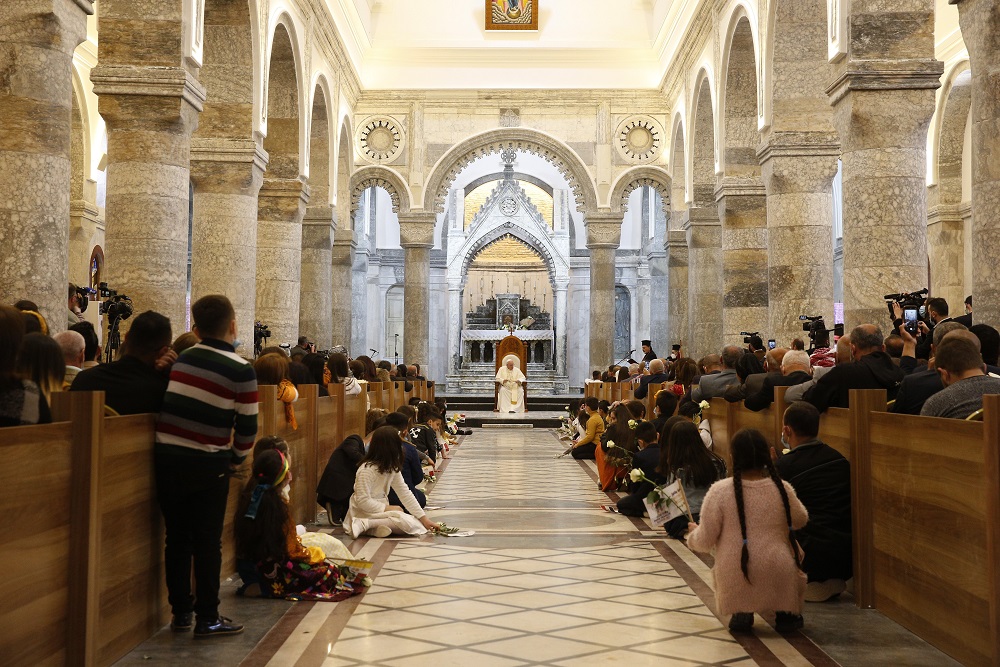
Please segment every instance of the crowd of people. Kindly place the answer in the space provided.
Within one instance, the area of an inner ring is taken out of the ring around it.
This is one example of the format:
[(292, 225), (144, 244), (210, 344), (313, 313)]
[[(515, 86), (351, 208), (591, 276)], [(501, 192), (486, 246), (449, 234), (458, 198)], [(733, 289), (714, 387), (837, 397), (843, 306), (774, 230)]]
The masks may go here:
[[(116, 359), (101, 363), (102, 350), (95, 326), (82, 318), (80, 292), (70, 284), (68, 330), (49, 336), (48, 322), (30, 300), (0, 307), (0, 427), (51, 423), (53, 394), (64, 391), (104, 391), (105, 415), (157, 414), (153, 450), (157, 500), (165, 522), (165, 568), (172, 629), (202, 638), (238, 634), (244, 627), (219, 614), (221, 544), (231, 477), (249, 476), (236, 510), (234, 535), (244, 594), (253, 585), (262, 596), (315, 600), (340, 600), (359, 591), (364, 578), (330, 558), (351, 556), (338, 540), (313, 534), (300, 535), (288, 508), (291, 467), (287, 443), (273, 435), (258, 439), (258, 385), (275, 385), (289, 428), (297, 429), (294, 408), (300, 384), (317, 384), (322, 396), (339, 383), (347, 396), (365, 392), (365, 383), (403, 380), (410, 391), (413, 381), (423, 380), (419, 365), (396, 365), (362, 356), (351, 360), (343, 347), (321, 355), (306, 337), (295, 346), (266, 347), (254, 360), (241, 356), (235, 312), (225, 295), (208, 295), (191, 305), (193, 328), (174, 339), (170, 319), (153, 311), (138, 313), (131, 321)], [(446, 403), (443, 398), (390, 413), (369, 409), (366, 437), (351, 436), (332, 456), (316, 494), (333, 522), (342, 523), (348, 535), (418, 534), (442, 528), (424, 515), (425, 496), (418, 486), (433, 478), (437, 461), (447, 457), (457, 429), (445, 421)], [(253, 450), (252, 470), (242, 465)]]
[[(798, 338), (785, 347), (766, 346), (758, 335), (697, 360), (685, 357), (679, 344), (663, 359), (643, 340), (643, 361), (594, 373), (594, 381), (633, 382), (635, 399), (611, 403), (591, 397), (570, 402), (564, 455), (595, 461), (600, 489), (620, 494), (615, 508), (624, 515), (643, 516), (651, 490), (679, 481), (685, 490), (686, 513), (665, 523), (665, 533), (699, 551), (713, 551), (718, 608), (735, 632), (751, 630), (755, 613), (774, 613), (779, 632), (801, 628), (804, 601), (827, 601), (844, 591), (852, 573), (850, 464), (819, 438), (821, 413), (848, 406), (851, 389), (884, 389), (894, 413), (974, 420), (981, 412), (984, 394), (1000, 394), (1000, 333), (991, 326), (948, 316), (948, 303), (930, 298), (924, 319), (911, 326), (898, 306), (887, 337), (878, 323), (862, 324), (834, 341), (823, 327), (811, 329), (811, 350)], [(154, 457), (158, 501), (166, 529), (165, 569), (173, 629), (203, 638), (238, 633), (243, 627), (219, 614), (221, 543), (230, 480), (253, 450), (253, 465), (233, 518), (242, 591), (292, 599), (339, 600), (364, 585), (330, 558), (342, 545), (300, 535), (288, 507), (291, 466), (287, 443), (272, 436), (257, 440), (258, 384), (275, 385), (289, 428), (297, 428), (294, 408), (300, 384), (317, 384), (322, 396), (339, 384), (346, 395), (365, 394), (365, 383), (423, 380), (419, 365), (397, 365), (363, 356), (351, 359), (343, 347), (321, 355), (306, 336), (294, 346), (267, 347), (253, 360), (240, 356), (235, 311), (226, 296), (209, 295), (192, 304), (193, 329), (174, 338), (170, 319), (150, 310), (133, 317), (117, 358), (104, 364), (97, 331), (73, 310), (74, 291), (71, 286), (69, 329), (50, 337), (47, 321), (31, 301), (0, 307), (0, 427), (51, 422), (53, 395), (63, 391), (104, 391), (107, 415), (157, 414)], [(456, 442), (457, 425), (447, 419), (447, 401), (439, 397), (433, 404), (416, 399), (392, 412), (368, 407), (364, 435), (350, 435), (331, 455), (315, 491), (331, 525), (341, 525), (348, 536), (418, 535), (446, 529), (427, 517), (425, 489)], [(746, 428), (730, 437), (731, 468), (715, 453), (706, 402), (718, 397), (758, 412), (775, 403), (775, 387), (787, 387), (780, 448), (770, 448), (761, 432)], [(648, 416), (643, 399), (654, 391), (653, 412)]]
[[(850, 462), (819, 439), (821, 414), (831, 408), (848, 408), (851, 389), (885, 389), (892, 412), (955, 419), (978, 419), (985, 394), (1000, 394), (1000, 333), (988, 324), (972, 324), (971, 298), (966, 301), (967, 315), (951, 320), (945, 299), (927, 299), (916, 325), (905, 322), (902, 304), (894, 304), (891, 333), (886, 337), (879, 323), (862, 324), (832, 342), (824, 324), (810, 328), (811, 350), (798, 338), (786, 347), (766, 346), (759, 335), (747, 336), (744, 347), (731, 345), (697, 360), (686, 358), (677, 344), (668, 358), (657, 358), (648, 341), (643, 341), (644, 360), (593, 372), (592, 382), (627, 382), (634, 385), (633, 395), (639, 400), (655, 390), (655, 414), (645, 422), (642, 400), (609, 403), (593, 397), (572, 404), (564, 435), (574, 459), (595, 459), (601, 489), (619, 491), (618, 512), (639, 517), (647, 514), (646, 500), (653, 488), (682, 481), (689, 514), (669, 520), (664, 527), (669, 536), (685, 540), (696, 551), (713, 552), (718, 612), (730, 616), (731, 631), (750, 631), (755, 613), (774, 614), (779, 633), (801, 628), (803, 603), (830, 600), (845, 590), (852, 575)], [(748, 410), (761, 411), (775, 403), (775, 387), (787, 387), (780, 448), (770, 448), (761, 432), (746, 428), (731, 436), (732, 471), (713, 451), (711, 431), (702, 415), (712, 397), (740, 403)], [(630, 477), (630, 467), (642, 472)]]

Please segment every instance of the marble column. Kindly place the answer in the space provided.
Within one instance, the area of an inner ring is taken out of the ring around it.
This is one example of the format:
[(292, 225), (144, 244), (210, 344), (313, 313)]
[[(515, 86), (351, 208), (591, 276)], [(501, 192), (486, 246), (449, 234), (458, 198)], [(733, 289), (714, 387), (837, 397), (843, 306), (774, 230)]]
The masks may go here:
[(689, 255), (686, 229), (667, 231), (665, 244), (668, 288), (667, 295), (667, 321), (668, 333), (664, 351), (656, 350), (664, 358), (669, 355), (669, 349), (676, 344), (683, 344), (690, 340), (689, 329), (688, 306)]
[[(190, 160), (191, 138), (205, 99), (205, 90), (189, 71), (181, 67), (106, 64), (102, 59), (91, 75), (95, 93), (99, 96), (99, 111), (108, 129), (108, 155), (106, 211), (106, 276), (111, 288), (131, 297), (136, 311), (155, 310), (170, 318), (175, 334), (182, 331), (187, 314), (186, 306), (190, 193)], [(117, 35), (104, 38), (104, 20), (102, 16), (101, 56), (125, 38)], [(123, 331), (129, 325), (128, 319), (122, 325)], [(114, 27), (121, 28), (120, 16)]]
[(191, 149), (191, 179), (194, 185), (192, 243), (192, 302), (207, 294), (225, 294), (231, 301), (235, 309), (239, 336), (243, 341), (252, 341), (255, 308), (257, 227), (258, 196), (267, 162), (267, 153), (253, 140), (194, 138)]
[(257, 319), (270, 326), (272, 336), (268, 342), (272, 345), (286, 343), (295, 344), (299, 333), (300, 295), (302, 255), (302, 223), (309, 197), (309, 189), (302, 179), (279, 179), (265, 178), (258, 199), (256, 270), (256, 307)]
[[(364, 350), (364, 354), (375, 357), (370, 348), (378, 348), (379, 354), (385, 356), (383, 336), (377, 332), (376, 322), (369, 322), (369, 313), (377, 321), (382, 313), (375, 300), (376, 288), (369, 284), (369, 268), (370, 252), (362, 234), (351, 230), (351, 236), (346, 240), (340, 239), (341, 245), (358, 240), (353, 250), (353, 254), (350, 290), (352, 297), (352, 305), (350, 326), (351, 332), (351, 350)], [(347, 230), (338, 233), (346, 237)]]
[(723, 300), (723, 344), (743, 345), (741, 332), (759, 332), (765, 340), (769, 338), (768, 316), (767, 210), (765, 189), (760, 179), (724, 178), (716, 191), (719, 214), (722, 224)]
[(367, 354), (368, 350), (363, 351), (354, 349), (354, 332), (353, 328), (354, 316), (354, 260), (358, 249), (353, 229), (338, 229), (334, 232), (333, 252), (330, 257), (333, 276), (333, 284), (331, 288), (330, 313), (332, 320), (332, 345), (346, 345), (354, 357)]
[(400, 243), (404, 250), (404, 357), (405, 363), (426, 366), (430, 363), (428, 341), (430, 320), (429, 313), (431, 304), (430, 295), (430, 252), (433, 246), (433, 239), (436, 216), (432, 213), (400, 216)]
[(834, 274), (832, 183), (837, 171), (838, 145), (833, 137), (825, 133), (809, 136), (789, 133), (772, 135), (758, 152), (766, 194), (769, 323), (767, 329), (779, 346), (788, 347), (795, 338), (805, 339), (799, 315), (823, 315), (828, 328), (833, 328)]
[(461, 280), (448, 280), (448, 345), (449, 357), (448, 364), (449, 374), (453, 375), (459, 372), (462, 355), (461, 346), (461, 333), (463, 320), (462, 303), (462, 295), (463, 285)]
[(722, 228), (716, 207), (689, 207), (687, 236), (689, 267), (688, 283), (690, 340), (686, 344), (686, 355), (697, 358), (711, 353), (719, 354), (723, 345), (723, 289)]
[(941, 204), (930, 208), (927, 219), (927, 240), (931, 271), (929, 286), (933, 295), (947, 300), (951, 309), (958, 314), (964, 313), (963, 305), (967, 292), (965, 281), (965, 252), (967, 241), (965, 234), (965, 221), (962, 216), (960, 206), (955, 204)]
[(615, 361), (614, 347), (615, 329), (615, 275), (616, 251), (620, 243), (623, 214), (590, 213), (585, 215), (585, 224), (587, 236), (587, 246), (590, 252), (590, 310), (589, 314), (590, 336), (589, 365), (591, 369), (605, 368)]
[[(342, 321), (346, 323), (349, 332), (350, 316), (349, 310), (346, 319), (338, 320), (334, 303), (338, 293), (344, 290), (343, 276), (334, 275), (336, 268), (334, 238), (336, 224), (332, 206), (308, 206), (302, 221), (301, 275), (300, 296), (299, 335), (309, 336), (316, 344), (317, 349), (329, 349), (335, 337), (334, 330)], [(337, 344), (349, 345), (350, 338), (338, 340)], [(350, 280), (349, 275), (345, 286), (350, 294)]]
[(94, 12), (90, 0), (27, 0), (4, 6), (0, 27), (0, 148), (0, 227), (3, 231), (0, 246), (0, 265), (4, 279), (0, 281), (0, 302), (9, 303), (26, 298), (36, 301), (55, 332), (66, 327), (69, 240), (71, 159), (72, 60), (74, 48), (86, 38), (86, 16)]
[[(975, 321), (989, 323), (995, 327), (1000, 321), (1000, 268), (996, 260), (1000, 253), (1000, 36), (997, 0), (949, 0), (950, 4), (958, 4), (962, 37), (969, 51), (972, 79), (972, 201), (973, 211), (971, 245), (972, 287)], [(962, 312), (958, 304), (951, 304), (952, 308)]]
[(555, 342), (554, 365), (557, 377), (567, 377), (567, 348), (568, 338), (567, 334), (568, 318), (568, 279), (556, 281), (554, 289), (554, 312)]
[(928, 126), (935, 109), (935, 91), (939, 86), (944, 64), (934, 59), (934, 0), (909, 1), (904, 22), (894, 10), (884, 9), (877, 3), (853, 4), (847, 57), (838, 64), (834, 82), (827, 89), (834, 107), (834, 124), (840, 136), (842, 149), (844, 240), (844, 293), (845, 325), (848, 330), (861, 323), (885, 323), (887, 315), (882, 295), (892, 292), (917, 290), (927, 286), (927, 221), (926, 148)]

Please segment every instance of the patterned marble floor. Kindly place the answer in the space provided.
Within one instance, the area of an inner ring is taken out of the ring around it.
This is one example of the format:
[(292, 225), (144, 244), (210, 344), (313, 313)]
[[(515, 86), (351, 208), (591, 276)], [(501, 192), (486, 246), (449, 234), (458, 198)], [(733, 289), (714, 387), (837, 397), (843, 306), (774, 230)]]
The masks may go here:
[[(827, 641), (822, 648), (809, 638), (811, 611), (807, 609), (805, 633), (782, 637), (758, 617), (755, 636), (734, 639), (715, 615), (710, 568), (683, 545), (643, 522), (600, 510), (610, 497), (597, 489), (593, 463), (555, 457), (565, 447), (550, 430), (477, 430), (452, 452), (429, 496), (433, 519), (477, 532), (469, 538), (364, 538), (349, 544), (354, 553), (375, 561), (374, 586), (364, 595), (339, 603), (287, 603), (224, 597), (223, 611), (248, 624), (245, 636), (217, 642), (190, 642), (165, 630), (122, 660), (121, 664), (169, 663), (353, 667), (485, 667), (625, 665), (727, 666), (772, 665), (946, 665), (955, 663), (874, 612), (861, 612), (848, 602), (820, 605)], [(276, 619), (274, 609), (286, 610)]]

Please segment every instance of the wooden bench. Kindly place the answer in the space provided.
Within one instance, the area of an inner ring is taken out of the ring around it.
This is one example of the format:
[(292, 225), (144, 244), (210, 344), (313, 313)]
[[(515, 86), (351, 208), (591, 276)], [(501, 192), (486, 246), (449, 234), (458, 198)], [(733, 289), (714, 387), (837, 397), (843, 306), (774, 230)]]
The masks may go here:
[[(0, 429), (0, 453), (6, 463), (0, 472), (0, 564), (5, 573), (0, 589), (4, 602), (0, 616), (0, 654), (5, 664), (109, 665), (153, 634), (169, 620), (163, 570), (163, 528), (156, 500), (153, 466), (154, 415), (103, 417), (103, 393), (72, 392), (55, 395), (53, 405), (54, 424)], [(330, 453), (351, 433), (363, 434), (365, 396), (344, 397), (342, 385), (329, 397), (317, 398), (317, 385), (302, 385), (295, 407), (298, 430), (289, 429), (274, 386), (260, 387), (259, 436), (277, 434), (289, 441), (294, 477), (290, 504), (295, 521), (302, 523), (316, 518), (315, 488)], [(223, 577), (235, 571), (231, 515), (244, 481), (233, 479), (223, 539)]]

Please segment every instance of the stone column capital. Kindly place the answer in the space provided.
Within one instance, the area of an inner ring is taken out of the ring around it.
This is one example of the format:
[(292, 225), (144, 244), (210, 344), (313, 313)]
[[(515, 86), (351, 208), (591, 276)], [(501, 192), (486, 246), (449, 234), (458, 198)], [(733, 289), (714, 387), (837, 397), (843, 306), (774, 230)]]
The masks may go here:
[(436, 222), (436, 214), (432, 213), (409, 214), (399, 219), (400, 235), (400, 245), (404, 248), (432, 248), (434, 240), (434, 230)]
[(836, 105), (850, 93), (856, 91), (927, 90), (935, 90), (941, 86), (941, 77), (944, 71), (944, 63), (934, 58), (916, 58), (896, 61), (866, 61), (850, 60), (832, 83), (827, 87), (826, 92), (830, 98), (831, 104)]
[(681, 248), (685, 249), (688, 247), (687, 234), (686, 230), (672, 230), (667, 232), (665, 239), (665, 248)]
[(774, 158), (791, 157), (826, 157), (839, 158), (841, 152), (839, 139), (836, 133), (824, 132), (783, 132), (772, 134), (757, 148), (757, 157), (762, 165)]
[(758, 177), (748, 178), (723, 177), (718, 183), (715, 192), (715, 196), (717, 202), (728, 196), (766, 196), (766, 190), (762, 179)]
[(300, 203), (303, 207), (308, 203), (310, 195), (310, 188), (301, 178), (289, 179), (269, 178), (265, 178), (262, 186), (260, 190), (260, 196), (275, 199), (298, 199), (297, 205)]
[(262, 172), (266, 170), (269, 160), (269, 156), (265, 149), (255, 140), (248, 138), (217, 138), (193, 136), (191, 142), (191, 162), (251, 164)]
[[(335, 213), (332, 207), (328, 205), (321, 205), (319, 206), (308, 206), (303, 217), (303, 225), (316, 226), (329, 226), (332, 228), (336, 228)], [(353, 238), (353, 231), (351, 235)]]
[(584, 223), (587, 235), (587, 249), (609, 248), (616, 249), (620, 246), (621, 230), (624, 214), (605, 211), (585, 212)]
[[(202, 111), (206, 96), (206, 89), (192, 74), (182, 67), (153, 67), (133, 65), (108, 65), (100, 64), (90, 72), (95, 92), (101, 100), (109, 100), (118, 97), (173, 97), (182, 99), (198, 112)], [(135, 113), (134, 109), (125, 110), (118, 105), (105, 104), (101, 106), (101, 116), (114, 119), (116, 115), (126, 114), (125, 119), (132, 120), (128, 115), (129, 111)]]
[(690, 227), (701, 226), (721, 226), (718, 209), (710, 206), (702, 206), (700, 207), (692, 207), (688, 209), (688, 222)]

